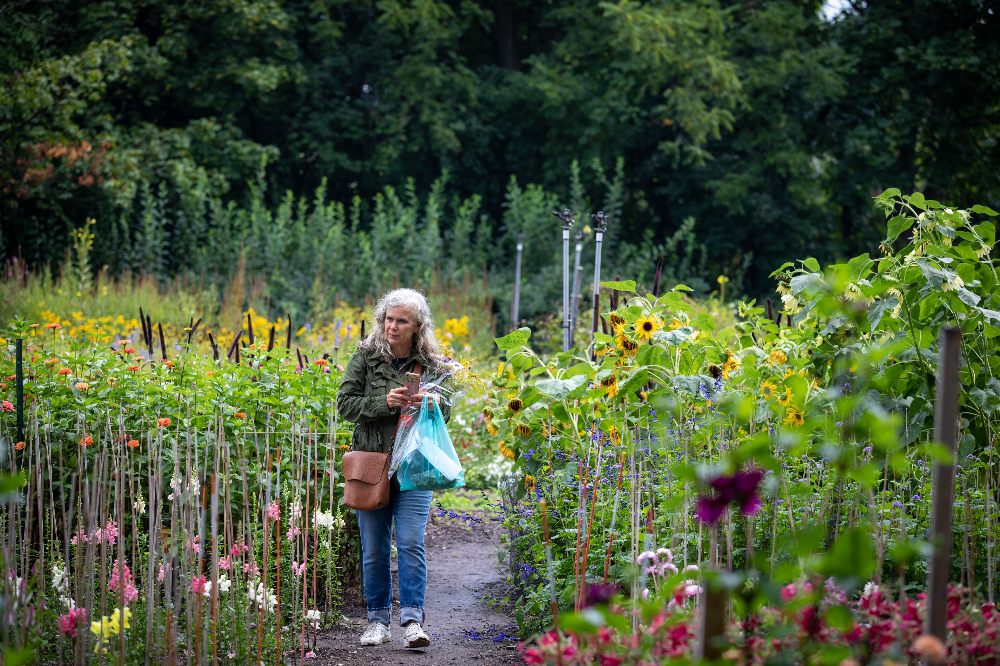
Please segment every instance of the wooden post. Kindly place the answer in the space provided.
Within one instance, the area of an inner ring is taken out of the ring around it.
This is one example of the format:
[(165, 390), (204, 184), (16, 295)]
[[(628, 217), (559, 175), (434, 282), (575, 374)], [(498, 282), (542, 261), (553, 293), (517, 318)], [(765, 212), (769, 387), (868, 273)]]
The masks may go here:
[(948, 463), (936, 462), (933, 474), (932, 504), (930, 530), (930, 538), (933, 549), (927, 577), (927, 610), (925, 624), (925, 633), (936, 636), (943, 642), (947, 639), (947, 588), (949, 580), (949, 565), (954, 497), (954, 462), (958, 433), (958, 375), (961, 344), (961, 331), (957, 328), (948, 328), (941, 331), (935, 403), (935, 441), (945, 446), (949, 453), (950, 459)]
[(725, 590), (714, 579), (707, 579), (702, 594), (698, 611), (699, 615), (699, 622), (695, 656), (697, 660), (706, 660), (713, 661), (721, 658), (725, 631), (726, 611), (728, 600)]
[(16, 418), (16, 428), (17, 442), (21, 442), (25, 441), (24, 425), (24, 398), (23, 389), (24, 383), (23, 360), (23, 339), (17, 338), (15, 342), (16, 367), (15, 372), (15, 377), (16, 385), (15, 390), (17, 415)]
[(519, 234), (516, 245), (515, 275), (513, 289), (513, 295), (511, 304), (510, 327), (511, 331), (517, 329), (519, 320), (519, 310), (521, 271), (523, 248), (523, 235)]

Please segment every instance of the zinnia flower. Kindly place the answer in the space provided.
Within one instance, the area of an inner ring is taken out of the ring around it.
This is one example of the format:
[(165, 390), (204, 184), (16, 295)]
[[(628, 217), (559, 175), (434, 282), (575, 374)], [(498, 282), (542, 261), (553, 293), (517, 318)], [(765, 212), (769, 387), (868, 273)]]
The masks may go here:
[(17, 441), (15, 445), (15, 450), (20, 451), (24, 449), (25, 447), (25, 442), (23, 441)]
[(63, 367), (65, 368), (60, 368), (57, 373), (58, 375), (63, 376), (67, 376), (71, 375), (71, 370), (68, 368)]
[(93, 444), (93, 437), (88, 435), (87, 435), (80, 439), (80, 445), (85, 447), (89, 446)]
[(157, 419), (157, 427), (166, 427), (170, 426), (172, 422), (169, 417), (161, 417)]
[(89, 390), (90, 386), (87, 382), (84, 382), (80, 381), (82, 382), (78, 382), (73, 386), (79, 391), (85, 391)]
[(4, 400), (0, 405), (0, 409), (4, 412), (11, 412), (15, 411), (15, 406), (10, 401)]
[(135, 372), (139, 371), (140, 367), (139, 365), (131, 365), (127, 367), (127, 370), (131, 372)]
[(244, 420), (248, 417), (246, 413), (242, 411), (239, 411), (235, 413), (234, 412), (233, 417), (239, 419)]
[(126, 446), (133, 449), (138, 448), (140, 444), (138, 439), (130, 439), (126, 442)]

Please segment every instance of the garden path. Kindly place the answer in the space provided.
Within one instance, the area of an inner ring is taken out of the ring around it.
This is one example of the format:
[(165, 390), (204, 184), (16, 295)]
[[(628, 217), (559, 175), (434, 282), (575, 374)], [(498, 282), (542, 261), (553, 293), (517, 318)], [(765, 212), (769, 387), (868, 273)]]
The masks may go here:
[(516, 642), (507, 637), (515, 632), (511, 618), (497, 604), (489, 605), (488, 601), (504, 595), (504, 575), (498, 568), (495, 526), (486, 521), (470, 527), (460, 521), (432, 515), (427, 534), (428, 580), (425, 629), (431, 638), (431, 646), (423, 650), (408, 650), (402, 647), (402, 628), (393, 625), (391, 642), (377, 647), (361, 647), (357, 641), (365, 623), (364, 603), (360, 598), (348, 599), (344, 611), (347, 621), (321, 634), (316, 649), (318, 659), (303, 662), (325, 666), (379, 665), (434, 666), (480, 664), (484, 666), (500, 666), (523, 663), (515, 648)]

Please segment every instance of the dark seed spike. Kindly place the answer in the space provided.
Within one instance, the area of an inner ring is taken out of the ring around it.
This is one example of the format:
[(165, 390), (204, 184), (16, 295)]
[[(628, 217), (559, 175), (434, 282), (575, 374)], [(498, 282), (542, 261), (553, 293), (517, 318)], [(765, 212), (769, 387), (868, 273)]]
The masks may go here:
[(770, 298), (766, 298), (766, 315), (769, 320), (773, 320), (774, 318), (773, 304)]
[(309, 365), (309, 357), (305, 354), (302, 355), (305, 365), (304, 367)]
[(217, 344), (212, 333), (208, 332), (208, 337), (213, 350), (213, 360), (218, 361), (219, 356), (219, 352)]
[(255, 340), (254, 335), (251, 316), (248, 312), (247, 317), (248, 341), (248, 343), (251, 347), (253, 345)]
[(791, 314), (787, 314), (786, 317), (787, 325), (788, 327), (792, 327), (793, 323), (792, 316)]
[(188, 344), (190, 344), (193, 336), (202, 322), (202, 318), (199, 318), (190, 328), (192, 329), (188, 333)]
[(286, 341), (286, 349), (291, 350), (292, 328), (292, 321), (289, 314), (288, 316), (287, 314), (288, 326)]
[(365, 319), (362, 318), (360, 322), (360, 336), (361, 340), (364, 340), (366, 336), (366, 324)]
[(238, 343), (243, 333), (242, 329), (236, 333), (233, 341), (228, 349), (226, 357), (227, 359), (231, 359), (238, 346)]
[(157, 323), (158, 329), (159, 337), (161, 352), (161, 356), (163, 360), (167, 360), (167, 355), (162, 323)]
[(240, 364), (241, 360), (240, 349), (238, 345), (235, 350), (235, 360), (236, 364)]
[(146, 332), (145, 315), (143, 310), (141, 306), (139, 308), (140, 313), (140, 317), (141, 331), (143, 338), (144, 343), (146, 339)]
[(273, 349), (274, 345), (275, 333), (275, 326), (271, 326), (267, 348), (268, 353)]
[(303, 362), (302, 355), (298, 347), (296, 349), (296, 353), (298, 361), (298, 364), (300, 368), (304, 368), (305, 367)]
[(659, 297), (660, 282), (665, 261), (665, 256), (661, 255), (658, 259), (653, 282), (652, 293), (654, 297)]
[(148, 331), (147, 346), (150, 357), (152, 357), (153, 353), (153, 342), (152, 337), (153, 333), (153, 329), (150, 315), (147, 314), (146, 319), (147, 329)]

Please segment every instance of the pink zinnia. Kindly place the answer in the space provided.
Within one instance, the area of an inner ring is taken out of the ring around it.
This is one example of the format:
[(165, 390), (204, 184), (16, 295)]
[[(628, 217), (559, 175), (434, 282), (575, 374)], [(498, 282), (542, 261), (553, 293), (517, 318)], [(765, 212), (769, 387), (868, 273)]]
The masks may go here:
[(203, 594), (205, 586), (206, 580), (206, 576), (194, 576), (191, 581), (190, 590), (192, 594), (199, 595)]

